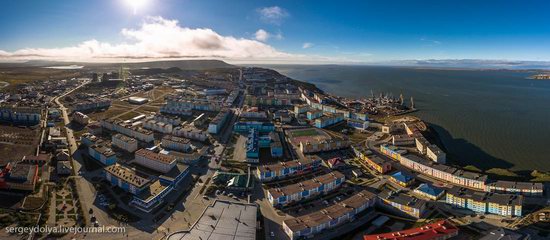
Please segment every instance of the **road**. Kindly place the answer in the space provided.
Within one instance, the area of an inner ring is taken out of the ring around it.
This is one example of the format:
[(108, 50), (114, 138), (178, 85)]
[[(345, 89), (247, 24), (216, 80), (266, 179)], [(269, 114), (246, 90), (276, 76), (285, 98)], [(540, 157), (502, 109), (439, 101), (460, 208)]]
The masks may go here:
[[(88, 210), (91, 205), (87, 202), (92, 199), (89, 192), (84, 192), (85, 189), (89, 189), (89, 186), (84, 186), (83, 180), (78, 174), (81, 168), (81, 164), (71, 157), (71, 162), (73, 169), (73, 174), (76, 185), (76, 191), (80, 201), (84, 215), (85, 223), (88, 227), (90, 224), (90, 219), (88, 215)], [(80, 85), (65, 93), (53, 99), (54, 102), (58, 105), (60, 110), (61, 110), (63, 119), (65, 126), (67, 141), (69, 146), (69, 150), (70, 156), (73, 156), (77, 149), (77, 145), (74, 136), (73, 131), (67, 127), (69, 125), (70, 121), (67, 111), (67, 109), (60, 101), (60, 99), (91, 82), (89, 81), (85, 81)]]

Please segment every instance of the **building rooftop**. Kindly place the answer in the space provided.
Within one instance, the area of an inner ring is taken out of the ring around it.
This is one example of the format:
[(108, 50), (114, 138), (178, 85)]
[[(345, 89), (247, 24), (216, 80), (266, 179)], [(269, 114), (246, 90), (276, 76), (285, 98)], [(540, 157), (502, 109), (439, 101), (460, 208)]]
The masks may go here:
[(148, 176), (140, 174), (134, 170), (116, 163), (115, 164), (105, 167), (104, 170), (105, 171), (116, 177), (125, 181), (132, 185), (136, 186), (137, 188), (141, 188), (148, 184), (151, 181), (146, 177)]
[(337, 171), (334, 171), (329, 173), (310, 179), (294, 184), (289, 185), (279, 188), (272, 188), (268, 189), (269, 193), (274, 197), (272, 198), (277, 198), (281, 196), (288, 196), (307, 190), (311, 190), (319, 187), (323, 184), (327, 184), (332, 182), (338, 179), (346, 177), (341, 173)]
[(137, 197), (146, 202), (148, 202), (155, 198), (169, 187), (168, 185), (164, 185), (158, 180), (156, 180), (150, 184), (141, 192), (139, 194)]
[(102, 144), (95, 144), (90, 147), (91, 148), (98, 152), (106, 157), (110, 157), (115, 155), (115, 152), (110, 148)]
[(244, 204), (217, 200), (210, 206), (206, 209), (196, 223), (191, 228), (188, 232), (177, 233), (169, 236), (168, 240), (239, 240), (256, 240), (256, 231), (258, 208), (256, 205), (250, 204)]
[(438, 188), (437, 188), (429, 184), (423, 183), (422, 183), (414, 190), (419, 191), (432, 196), (439, 196), (445, 190)]
[(366, 240), (416, 240), (439, 239), (445, 239), (458, 234), (459, 229), (455, 226), (449, 222), (445, 220), (441, 220), (418, 228), (414, 228), (400, 231), (380, 234), (364, 235), (363, 239)]
[(307, 155), (305, 158), (301, 159), (283, 162), (279, 162), (267, 165), (264, 165), (258, 166), (259, 171), (262, 172), (267, 172), (269, 171), (278, 172), (286, 168), (294, 168), (301, 165), (304, 166), (312, 165), (321, 163), (322, 159), (316, 155)]
[(387, 191), (382, 191), (379, 195), (380, 198), (387, 200), (391, 202), (397, 203), (401, 205), (406, 206), (413, 208), (419, 209), (426, 204), (426, 201), (417, 198), (406, 194), (402, 192), (393, 192), (389, 191), (385, 190)]
[(179, 137), (171, 135), (166, 135), (161, 139), (164, 140), (180, 143), (183, 144), (188, 144), (190, 143), (190, 139), (187, 138)]
[(316, 212), (294, 218), (283, 220), (284, 224), (290, 229), (295, 232), (318, 226), (324, 223), (327, 223), (333, 220), (343, 216), (365, 204), (374, 199), (376, 195), (366, 190), (364, 190), (349, 198), (345, 199), (340, 202), (335, 204)]
[(392, 174), (391, 177), (397, 181), (405, 183), (409, 182), (415, 179), (411, 176), (400, 171), (399, 172)]
[(164, 164), (170, 164), (176, 161), (176, 157), (170, 155), (162, 154), (157, 153), (146, 149), (138, 149), (140, 150), (136, 151), (135, 156), (141, 156), (154, 161), (160, 162)]
[(119, 133), (120, 134), (117, 134), (113, 135), (113, 138), (115, 138), (127, 143), (134, 143), (138, 141), (135, 139)]
[(489, 186), (493, 186), (499, 188), (511, 189), (530, 190), (538, 190), (543, 191), (544, 187), (543, 183), (527, 182), (502, 181), (501, 180), (493, 182), (486, 184)]

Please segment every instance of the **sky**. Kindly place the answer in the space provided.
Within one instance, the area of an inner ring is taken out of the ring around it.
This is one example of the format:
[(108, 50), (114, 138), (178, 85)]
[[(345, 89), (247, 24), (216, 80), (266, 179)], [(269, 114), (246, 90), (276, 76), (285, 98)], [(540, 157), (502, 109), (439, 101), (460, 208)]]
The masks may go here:
[(263, 1), (241, 0), (100, 0), (42, 1), (17, 0), (13, 1), (2, 1), (0, 19), (0, 61), (16, 61), (37, 59), (83, 61), (139, 60), (185, 58), (213, 58), (236, 62), (267, 63), (366, 63), (402, 60), (451, 59), (476, 59), (550, 61), (550, 20), (548, 13), (550, 2), (533, 0), (525, 1), (469, 1), (387, 0), (381, 1), (267, 0)]

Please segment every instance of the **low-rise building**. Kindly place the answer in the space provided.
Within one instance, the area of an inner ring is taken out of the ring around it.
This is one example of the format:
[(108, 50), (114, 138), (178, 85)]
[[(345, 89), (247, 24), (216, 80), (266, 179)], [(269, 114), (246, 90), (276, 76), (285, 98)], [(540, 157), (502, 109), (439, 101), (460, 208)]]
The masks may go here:
[(235, 123), (234, 127), (234, 131), (236, 132), (243, 133), (247, 133), (251, 130), (249, 129), (254, 129), (258, 131), (260, 133), (266, 133), (271, 132), (275, 130), (275, 126), (273, 123), (269, 122), (245, 121), (247, 122), (240, 121)]
[(340, 186), (345, 180), (345, 176), (341, 173), (337, 171), (333, 171), (324, 175), (318, 176), (312, 179), (306, 180), (302, 182), (281, 187), (268, 189), (267, 193), (267, 198), (273, 206), (283, 206), (285, 205), (314, 197), (320, 194), (324, 194), (333, 190)]
[(320, 128), (324, 128), (338, 123), (343, 121), (344, 119), (344, 115), (340, 113), (333, 113), (331, 114), (327, 114), (321, 117), (315, 119), (315, 127)]
[(42, 108), (38, 106), (11, 105), (0, 105), (0, 121), (2, 121), (17, 124), (30, 125), (34, 125), (40, 123), (42, 116)]
[(307, 119), (312, 120), (314, 120), (323, 116), (323, 112), (322, 110), (312, 109), (308, 111), (307, 112)]
[(267, 165), (258, 166), (256, 174), (259, 180), (265, 182), (273, 180), (282, 179), (292, 176), (296, 176), (310, 172), (311, 172), (317, 169), (321, 166), (322, 159), (315, 155), (311, 155), (301, 159), (283, 162), (279, 162)]
[(0, 189), (13, 190), (34, 191), (36, 184), (39, 180), (38, 173), (39, 166), (35, 164), (17, 163), (10, 162), (1, 170), (0, 175)]
[(86, 115), (80, 112), (74, 112), (72, 116), (73, 117), (73, 121), (78, 123), (82, 125), (86, 125), (90, 122), (90, 118)]
[(378, 156), (374, 155), (365, 145), (361, 143), (362, 144), (352, 145), (352, 149), (356, 155), (357, 156), (362, 160), (370, 167), (380, 173), (384, 174), (390, 171), (391, 171), (392, 167), (391, 163), (388, 161), (383, 159)]
[(499, 215), (507, 217), (518, 217), (522, 216), (523, 195), (508, 194), (490, 193), (473, 191), (465, 188), (454, 187), (446, 192), (446, 203), (459, 207), (469, 209), (475, 212), (485, 214), (487, 213)]
[(154, 131), (166, 134), (168, 134), (172, 133), (173, 129), (173, 128), (172, 124), (167, 123), (158, 121), (152, 119), (145, 121), (143, 124), (143, 128)]
[(222, 109), (214, 118), (209, 124), (208, 128), (208, 132), (214, 134), (218, 134), (221, 130), (226, 122), (230, 114), (230, 110), (228, 109)]
[(172, 135), (165, 135), (162, 139), (162, 147), (176, 151), (187, 152), (191, 150), (191, 146), (190, 139), (186, 138), (177, 137)]
[(413, 191), (415, 194), (429, 200), (435, 201), (439, 199), (443, 196), (445, 195), (445, 190), (438, 188), (426, 183), (422, 183)]
[(248, 161), (253, 162), (258, 162), (259, 160), (259, 138), (258, 133), (255, 129), (251, 129), (247, 137), (247, 141), (245, 143), (246, 153), (246, 157)]
[(138, 141), (135, 139), (119, 133), (120, 134), (116, 134), (112, 135), (112, 145), (131, 153), (136, 151), (138, 148)]
[(395, 232), (367, 235), (363, 235), (363, 240), (424, 240), (428, 239), (441, 240), (449, 239), (458, 235), (459, 229), (447, 220), (441, 220), (436, 222), (416, 228), (402, 230)]
[(170, 171), (176, 164), (176, 157), (169, 155), (162, 154), (158, 153), (145, 149), (141, 149), (135, 152), (135, 162), (141, 165), (146, 167), (157, 171), (162, 173), (166, 173)]
[(374, 206), (377, 200), (375, 194), (365, 190), (355, 194), (349, 198), (345, 199), (340, 202), (323, 209), (309, 214), (284, 220), (282, 226), (284, 231), (291, 240), (305, 238), (309, 238), (321, 234), (323, 230), (334, 228), (348, 222), (353, 221), (356, 215)]
[(421, 218), (425, 211), (426, 207), (426, 201), (422, 200), (406, 194), (402, 192), (394, 192), (386, 190), (381, 192), (378, 196), (381, 201), (381, 206), (391, 211), (398, 213), (402, 213), (415, 218)]
[(104, 178), (114, 186), (117, 186), (126, 191), (133, 194), (140, 194), (151, 181), (147, 175), (139, 173), (134, 170), (124, 166), (117, 163), (103, 168)]
[(203, 142), (207, 140), (209, 136), (208, 136), (207, 132), (198, 129), (192, 126), (188, 125), (187, 126), (181, 127), (177, 127), (173, 130), (172, 134), (175, 136), (183, 137), (188, 138), (194, 140), (201, 141)]
[(411, 137), (407, 135), (393, 135), (392, 138), (392, 144), (395, 146), (403, 146), (414, 145), (415, 143), (415, 138)]
[(504, 193), (510, 193), (514, 194), (516, 193), (521, 194), (527, 196), (543, 196), (544, 192), (544, 183), (527, 182), (523, 182), (505, 181), (500, 180), (493, 182), (487, 184), (487, 190), (491, 192)]
[(407, 174), (400, 171), (391, 175), (389, 179), (393, 182), (403, 187), (407, 187), (411, 185), (414, 181), (414, 178), (411, 176)]
[(426, 156), (433, 161), (438, 163), (445, 164), (446, 162), (446, 154), (436, 145), (433, 144), (426, 147)]
[(103, 164), (108, 166), (116, 163), (117, 159), (115, 152), (110, 148), (102, 144), (94, 144), (89, 147), (88, 152), (91, 157), (96, 160)]
[(283, 147), (280, 138), (279, 133), (275, 132), (271, 132), (269, 135), (271, 140), (270, 145), (270, 152), (272, 157), (274, 158), (278, 158), (283, 156)]
[(350, 119), (346, 119), (347, 123), (348, 126), (356, 129), (363, 130), (367, 130), (369, 126), (369, 121), (367, 121), (356, 119), (348, 118)]

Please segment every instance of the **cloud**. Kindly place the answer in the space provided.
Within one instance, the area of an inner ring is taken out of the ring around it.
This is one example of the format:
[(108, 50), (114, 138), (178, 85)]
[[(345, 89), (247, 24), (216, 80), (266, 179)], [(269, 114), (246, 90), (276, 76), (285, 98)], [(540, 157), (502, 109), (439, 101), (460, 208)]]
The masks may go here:
[[(133, 29), (122, 29), (121, 34), (124, 38), (124, 42), (115, 44), (106, 42), (102, 42), (94, 39), (83, 42), (74, 46), (57, 48), (26, 48), (9, 52), (0, 50), (0, 59), (7, 60), (49, 59), (54, 60), (82, 60), (103, 61), (111, 59), (153, 59), (176, 58), (209, 58), (232, 59), (291, 59), (304, 57), (276, 50), (271, 46), (256, 40), (226, 36), (221, 35), (209, 28), (194, 28), (182, 27), (177, 20), (171, 20), (160, 17), (147, 17), (139, 28)], [(270, 34), (264, 30), (256, 32), (256, 39), (260, 40), (269, 38)]]
[(273, 7), (266, 7), (258, 9), (257, 10), (257, 11), (260, 15), (260, 19), (264, 22), (277, 25), (280, 25), (284, 19), (288, 17), (289, 15), (288, 11), (280, 7), (276, 6), (271, 6)]
[(307, 49), (313, 47), (314, 44), (309, 42), (304, 42), (306, 43), (303, 43), (302, 47), (303, 49)]
[(266, 31), (262, 29), (260, 29), (256, 31), (255, 35), (255, 39), (259, 41), (265, 42), (266, 41), (271, 37), (269, 33)]

